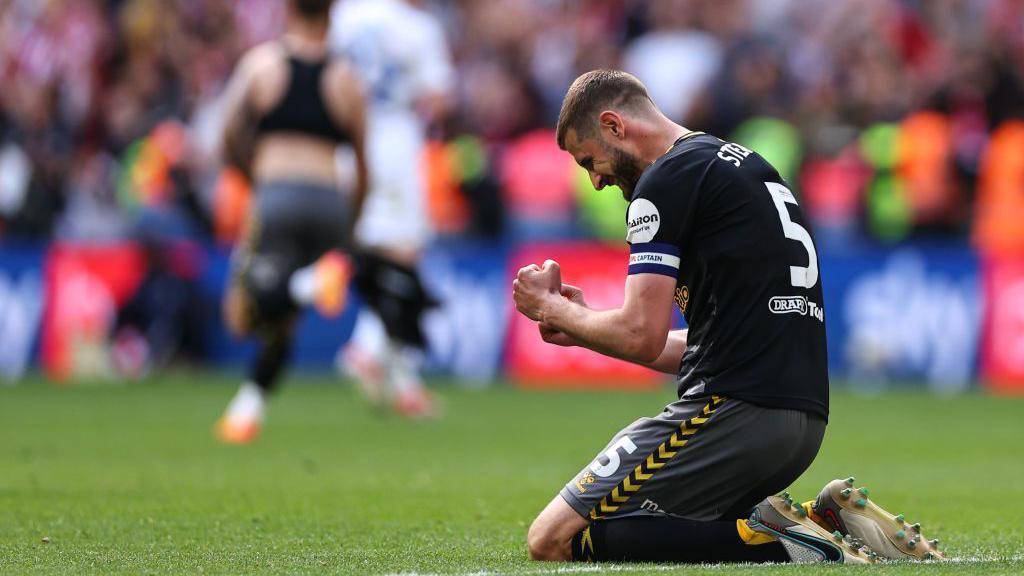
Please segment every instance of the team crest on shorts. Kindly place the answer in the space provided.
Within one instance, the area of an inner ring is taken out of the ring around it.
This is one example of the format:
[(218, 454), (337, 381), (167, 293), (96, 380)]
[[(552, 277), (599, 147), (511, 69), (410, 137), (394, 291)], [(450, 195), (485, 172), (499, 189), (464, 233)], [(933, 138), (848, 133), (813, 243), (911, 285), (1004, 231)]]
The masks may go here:
[(676, 288), (675, 295), (675, 300), (681, 313), (685, 313), (687, 309), (690, 296), (688, 287), (684, 285)]
[(587, 491), (586, 485), (592, 484), (596, 481), (593, 473), (588, 470), (582, 477), (575, 482), (575, 484), (581, 495)]

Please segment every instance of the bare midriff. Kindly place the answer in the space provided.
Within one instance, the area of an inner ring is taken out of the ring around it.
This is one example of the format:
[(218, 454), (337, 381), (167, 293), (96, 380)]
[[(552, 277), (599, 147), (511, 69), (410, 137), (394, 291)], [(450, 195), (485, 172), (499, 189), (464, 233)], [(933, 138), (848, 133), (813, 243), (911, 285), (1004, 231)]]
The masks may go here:
[(302, 134), (272, 133), (259, 136), (256, 146), (253, 161), (253, 175), (257, 183), (282, 180), (305, 182), (335, 187), (339, 181), (339, 176), (335, 156), (336, 147), (334, 143)]

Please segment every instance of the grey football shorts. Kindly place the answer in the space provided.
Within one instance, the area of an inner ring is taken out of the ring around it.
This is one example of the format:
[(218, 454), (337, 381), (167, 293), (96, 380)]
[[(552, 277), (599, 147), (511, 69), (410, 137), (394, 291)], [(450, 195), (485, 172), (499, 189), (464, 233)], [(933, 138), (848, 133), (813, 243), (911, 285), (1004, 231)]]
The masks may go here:
[(786, 488), (807, 469), (818, 452), (827, 425), (820, 417), (802, 411), (764, 407), (738, 400), (711, 396), (705, 398), (683, 399), (670, 403), (656, 416), (637, 420), (618, 433), (598, 456), (560, 491), (562, 498), (581, 516), (593, 520), (636, 515), (666, 514), (699, 521), (745, 518), (752, 507), (765, 498)]
[(233, 253), (231, 282), (248, 297), (249, 311), (254, 321), (272, 320), (291, 314), (297, 309), (288, 294), (288, 281), (295, 271), (312, 263), (332, 249), (344, 249), (347, 243), (345, 236), (346, 224), (350, 216), (348, 202), (340, 191), (330, 186), (298, 181), (273, 181), (261, 184), (255, 192), (246, 234)]

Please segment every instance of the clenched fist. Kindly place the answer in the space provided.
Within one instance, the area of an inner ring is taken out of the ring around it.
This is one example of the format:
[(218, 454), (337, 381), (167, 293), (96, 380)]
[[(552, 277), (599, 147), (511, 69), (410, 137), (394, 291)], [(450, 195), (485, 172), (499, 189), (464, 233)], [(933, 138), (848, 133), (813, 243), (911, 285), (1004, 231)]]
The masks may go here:
[(546, 260), (542, 267), (532, 264), (520, 269), (513, 283), (513, 297), (518, 311), (534, 321), (541, 321), (544, 304), (554, 297), (560, 297), (561, 283), (560, 267), (556, 261)]
[[(555, 345), (568, 347), (581, 345), (578, 341), (572, 337), (542, 322), (538, 326), (541, 338), (544, 342)], [(562, 284), (560, 288), (560, 295), (564, 298), (576, 304), (587, 307), (582, 290), (575, 286), (567, 284)]]

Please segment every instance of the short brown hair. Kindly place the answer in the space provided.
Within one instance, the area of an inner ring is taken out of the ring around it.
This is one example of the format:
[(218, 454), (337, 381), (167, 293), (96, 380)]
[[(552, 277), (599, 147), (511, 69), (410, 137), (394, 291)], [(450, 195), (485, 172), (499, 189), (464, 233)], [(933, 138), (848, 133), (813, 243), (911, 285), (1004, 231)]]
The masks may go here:
[(575, 130), (578, 136), (591, 135), (596, 129), (597, 124), (595, 115), (604, 110), (633, 107), (641, 103), (653, 104), (644, 85), (634, 75), (618, 70), (601, 69), (588, 72), (578, 77), (569, 88), (563, 101), (558, 120), (556, 137), (560, 148), (566, 149), (565, 139), (569, 130)]
[(296, 11), (300, 14), (307, 17), (322, 17), (328, 15), (334, 0), (291, 0), (291, 4)]

